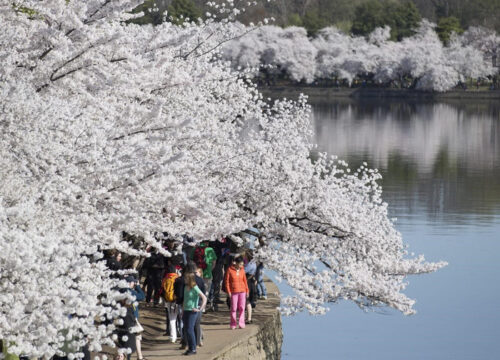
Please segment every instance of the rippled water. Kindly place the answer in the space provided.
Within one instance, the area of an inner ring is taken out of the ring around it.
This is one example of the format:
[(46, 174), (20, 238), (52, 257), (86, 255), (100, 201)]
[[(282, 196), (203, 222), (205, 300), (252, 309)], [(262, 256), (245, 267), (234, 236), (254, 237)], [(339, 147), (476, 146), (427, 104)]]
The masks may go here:
[[(334, 305), (325, 317), (302, 315), (284, 319), (283, 359), (447, 359), (500, 359), (500, 223), (500, 104), (493, 102), (454, 102), (440, 103), (373, 101), (356, 102), (344, 100), (326, 103), (315, 102), (313, 98), (315, 137), (319, 150), (334, 154), (348, 161), (352, 168), (364, 161), (379, 169), (383, 176), (384, 199), (389, 203), (391, 215), (398, 218), (397, 225), (412, 252), (425, 254), (428, 260), (446, 260), (451, 264), (437, 273), (410, 278), (406, 293), (417, 300), (415, 316), (407, 317), (387, 308), (366, 313), (347, 302)], [(287, 292), (286, 285), (281, 285), (282, 291)]]

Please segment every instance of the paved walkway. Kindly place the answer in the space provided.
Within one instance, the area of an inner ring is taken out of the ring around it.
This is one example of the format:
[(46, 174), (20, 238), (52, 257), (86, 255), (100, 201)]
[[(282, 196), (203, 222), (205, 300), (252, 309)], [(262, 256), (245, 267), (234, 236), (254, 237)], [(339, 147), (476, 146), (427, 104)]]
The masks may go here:
[[(216, 358), (235, 346), (241, 341), (256, 334), (264, 324), (276, 314), (276, 309), (279, 305), (279, 301), (278, 290), (275, 284), (266, 278), (265, 282), (268, 292), (268, 300), (259, 300), (252, 316), (253, 324), (247, 325), (245, 329), (230, 330), (229, 325), (230, 314), (226, 304), (220, 304), (218, 312), (207, 312), (202, 315), (202, 328), (204, 336), (203, 346), (197, 348), (197, 354), (188, 358), (196, 359), (211, 360)], [(181, 359), (186, 358), (183, 354), (184, 350), (179, 350), (180, 346), (179, 342), (173, 344), (169, 342), (169, 337), (164, 335), (166, 329), (165, 318), (165, 310), (162, 305), (155, 308), (141, 305), (140, 321), (145, 330), (143, 334), (143, 341), (142, 345), (144, 357), (149, 360), (176, 359)], [(134, 353), (133, 359), (137, 356)]]

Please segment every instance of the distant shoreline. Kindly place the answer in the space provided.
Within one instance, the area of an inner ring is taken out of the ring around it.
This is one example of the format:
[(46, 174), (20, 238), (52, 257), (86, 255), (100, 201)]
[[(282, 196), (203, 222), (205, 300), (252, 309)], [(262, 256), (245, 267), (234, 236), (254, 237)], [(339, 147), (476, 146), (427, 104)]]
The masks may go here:
[(500, 90), (478, 90), (474, 89), (466, 90), (452, 90), (440, 93), (440, 92), (423, 91), (408, 89), (398, 89), (376, 88), (365, 87), (351, 88), (342, 87), (338, 88), (332, 87), (306, 86), (290, 85), (280, 86), (259, 86), (259, 90), (266, 96), (276, 97), (277, 94), (281, 98), (285, 97), (295, 99), (302, 93), (311, 97), (324, 99), (333, 98), (349, 98), (353, 99), (372, 98), (412, 99), (419, 100), (463, 99), (496, 100), (500, 100)]

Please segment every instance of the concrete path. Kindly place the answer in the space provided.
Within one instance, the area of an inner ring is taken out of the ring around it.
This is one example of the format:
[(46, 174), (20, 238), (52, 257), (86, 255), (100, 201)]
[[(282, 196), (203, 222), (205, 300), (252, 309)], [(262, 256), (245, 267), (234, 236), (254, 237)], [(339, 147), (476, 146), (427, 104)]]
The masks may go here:
[[(163, 306), (153, 307), (146, 307), (141, 303), (140, 323), (144, 328), (142, 348), (144, 357), (149, 360), (178, 359), (184, 358), (210, 360), (220, 357), (246, 339), (258, 333), (263, 326), (276, 315), (276, 309), (279, 305), (278, 288), (268, 279), (264, 279), (268, 292), (268, 300), (258, 300), (257, 305), (253, 312), (253, 324), (247, 325), (245, 329), (230, 330), (229, 325), (230, 314), (226, 304), (220, 304), (218, 312), (207, 312), (202, 315), (202, 328), (204, 336), (203, 346), (197, 348), (197, 355), (187, 357), (182, 355), (185, 350), (180, 350), (180, 343), (171, 344), (168, 337), (164, 335), (166, 329), (165, 318), (165, 310)], [(136, 359), (136, 353), (132, 358)]]

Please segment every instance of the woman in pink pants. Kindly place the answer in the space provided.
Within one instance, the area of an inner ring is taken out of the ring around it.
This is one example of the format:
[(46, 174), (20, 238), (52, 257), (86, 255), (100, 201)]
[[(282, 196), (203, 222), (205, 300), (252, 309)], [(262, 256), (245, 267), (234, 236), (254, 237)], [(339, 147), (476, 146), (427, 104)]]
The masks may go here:
[[(233, 262), (225, 274), (225, 281), (226, 291), (230, 297), (231, 301), (231, 318), (230, 325), (231, 329), (235, 329), (238, 323), (240, 328), (245, 328), (245, 312), (246, 298), (248, 297), (249, 293), (246, 277), (243, 265), (243, 258), (237, 257)], [(239, 313), (238, 322), (237, 321), (237, 312)]]

